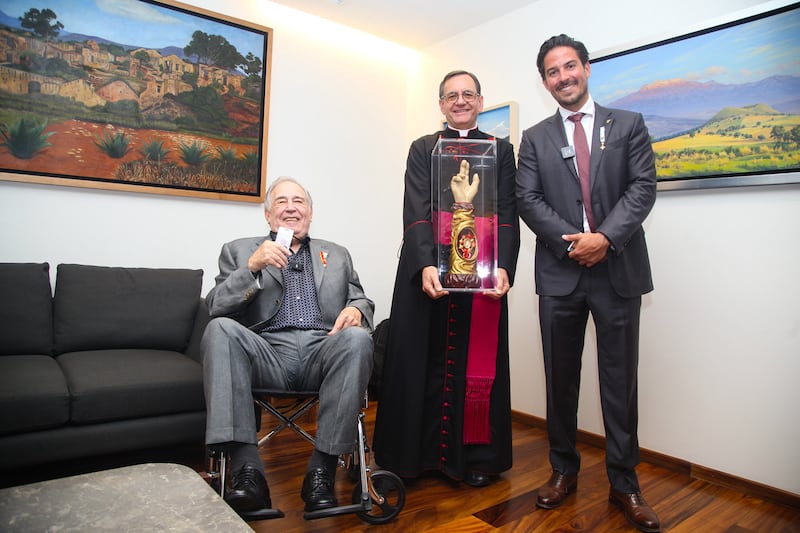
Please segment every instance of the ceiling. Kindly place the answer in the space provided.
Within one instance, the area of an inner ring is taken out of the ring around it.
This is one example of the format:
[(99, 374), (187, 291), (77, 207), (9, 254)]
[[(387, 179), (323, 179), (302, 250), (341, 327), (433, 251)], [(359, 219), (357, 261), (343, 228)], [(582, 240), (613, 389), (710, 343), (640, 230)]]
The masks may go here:
[(532, 3), (537, 0), (271, 0), (276, 3), (326, 19), (400, 44), (409, 48), (420, 49)]

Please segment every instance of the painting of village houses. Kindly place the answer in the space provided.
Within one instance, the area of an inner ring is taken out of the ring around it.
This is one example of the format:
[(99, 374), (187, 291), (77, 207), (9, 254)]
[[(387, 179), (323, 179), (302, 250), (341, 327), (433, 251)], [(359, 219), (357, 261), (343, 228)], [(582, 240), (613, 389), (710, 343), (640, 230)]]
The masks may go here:
[(0, 179), (29, 182), (207, 197), (229, 200), (258, 201), (263, 194), (266, 138), (265, 117), (268, 106), (269, 61), (271, 30), (184, 9), (181, 5), (131, 0), (9, 0), (0, 5)]

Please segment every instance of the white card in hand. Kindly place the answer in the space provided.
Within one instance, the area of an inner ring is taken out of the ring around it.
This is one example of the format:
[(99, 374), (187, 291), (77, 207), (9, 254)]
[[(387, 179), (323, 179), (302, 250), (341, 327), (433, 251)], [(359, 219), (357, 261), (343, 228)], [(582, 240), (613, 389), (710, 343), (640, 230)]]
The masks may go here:
[(293, 229), (282, 227), (280, 227), (277, 233), (276, 240), (277, 243), (282, 245), (286, 248), (291, 250), (291, 246), (293, 235)]

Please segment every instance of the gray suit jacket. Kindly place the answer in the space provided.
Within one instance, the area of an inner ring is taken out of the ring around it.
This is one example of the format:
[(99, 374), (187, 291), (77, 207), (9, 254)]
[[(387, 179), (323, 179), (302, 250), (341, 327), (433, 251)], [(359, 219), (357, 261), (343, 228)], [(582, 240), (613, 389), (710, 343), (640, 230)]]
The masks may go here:
[[(283, 280), (280, 270), (270, 266), (261, 271), (261, 288), (247, 266), (249, 257), (267, 237), (240, 238), (223, 245), (219, 260), (220, 272), (215, 279), (216, 284), (206, 297), (211, 317), (225, 316), (233, 318), (254, 331), (259, 331), (277, 312), (283, 300)], [(325, 326), (330, 329), (343, 308), (350, 306), (358, 308), (362, 314), (362, 325), (372, 331), (374, 304), (365, 294), (353, 265), (351, 257), (347, 249), (335, 243), (318, 239), (311, 239), (309, 245), (319, 306)]]
[[(652, 208), (656, 197), (656, 176), (654, 156), (642, 114), (596, 106), (591, 154), (591, 202), (598, 230), (608, 238), (612, 246), (607, 259), (612, 286), (621, 297), (639, 296), (653, 289), (649, 260), (642, 223)], [(567, 257), (567, 243), (560, 236), (583, 231), (581, 190), (573, 158), (563, 158), (561, 148), (569, 145), (560, 114), (555, 114), (523, 132), (519, 155), (517, 178), (517, 198), (520, 217), (536, 233), (535, 273), (537, 293), (541, 295), (562, 296), (572, 293), (577, 284), (583, 267)], [(605, 144), (601, 146), (599, 130), (605, 128)]]

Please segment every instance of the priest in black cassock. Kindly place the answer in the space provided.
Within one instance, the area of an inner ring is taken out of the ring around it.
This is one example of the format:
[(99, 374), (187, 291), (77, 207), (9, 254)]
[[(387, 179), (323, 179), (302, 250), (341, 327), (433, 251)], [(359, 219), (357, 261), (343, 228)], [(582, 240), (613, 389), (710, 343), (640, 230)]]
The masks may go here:
[[(437, 471), (473, 486), (484, 486), (512, 465), (512, 454), (507, 293), (513, 283), (519, 248), (519, 227), (515, 201), (515, 161), (512, 144), (497, 138), (497, 269), (494, 289), (481, 292), (449, 292), (441, 287), (432, 215), (431, 172), (432, 151), (440, 137), (493, 138), (477, 129), (477, 119), (484, 106), (478, 77), (467, 71), (448, 72), (439, 86), (439, 104), (448, 124), (444, 130), (417, 139), (410, 147), (406, 168), (403, 219), (403, 241), (394, 288), (373, 445), (377, 465), (406, 478), (414, 478), (426, 471)], [(478, 186), (467, 171), (463, 182), (452, 181), (453, 192)]]

